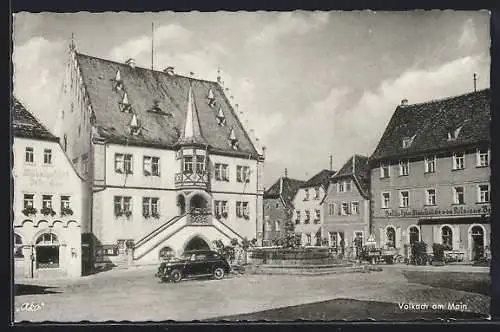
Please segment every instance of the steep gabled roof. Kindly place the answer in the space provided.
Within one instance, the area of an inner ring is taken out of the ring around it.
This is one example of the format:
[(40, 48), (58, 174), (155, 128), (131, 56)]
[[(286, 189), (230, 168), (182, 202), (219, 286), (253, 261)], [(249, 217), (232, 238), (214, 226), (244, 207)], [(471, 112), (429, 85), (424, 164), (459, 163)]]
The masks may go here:
[(47, 128), (14, 97), (13, 98), (11, 106), (12, 118), (12, 134), (18, 137), (31, 138), (54, 141), (58, 142), (58, 138), (48, 131)]
[(280, 177), (264, 194), (264, 199), (269, 198), (282, 198), (284, 203), (288, 206), (293, 206), (293, 200), (299, 188), (305, 181), (293, 179), (286, 177)]
[[(76, 57), (95, 116), (95, 124), (101, 136), (111, 141), (141, 144), (150, 144), (168, 147), (173, 147), (178, 143), (185, 128), (187, 113), (190, 87), (192, 87), (192, 94), (198, 117), (200, 127), (204, 138), (215, 152), (230, 152), (235, 155), (258, 157), (258, 153), (218, 83), (180, 76), (138, 67), (133, 68), (128, 65), (77, 53)], [(123, 92), (126, 91), (129, 104), (141, 123), (141, 135), (130, 136), (129, 124), (133, 114), (120, 111), (119, 106), (123, 99)], [(113, 83), (119, 70), (124, 91), (116, 91)], [(232, 127), (238, 142), (238, 151), (233, 150), (229, 138)], [(224, 126), (219, 125), (216, 117), (220, 106), (223, 110), (226, 118)], [(208, 97), (210, 89), (217, 105), (210, 107)], [(154, 104), (156, 109), (162, 112), (152, 111)]]
[[(377, 147), (371, 157), (372, 160), (415, 155), (431, 151), (449, 149), (461, 146), (490, 142), (490, 123), (491, 119), (490, 108), (490, 88), (454, 97), (417, 104), (401, 106), (397, 107)], [(457, 138), (453, 140), (448, 140), (448, 132), (453, 132), (459, 128), (461, 128)], [(404, 148), (402, 141), (407, 138), (412, 138), (409, 147)]]
[(337, 172), (334, 170), (330, 170), (324, 169), (312, 177), (301, 185), (300, 188), (309, 188), (313, 187), (322, 186), (326, 191), (331, 176), (332, 176)]
[(367, 196), (369, 192), (369, 162), (368, 164), (369, 158), (361, 155), (355, 155), (348, 159), (338, 172), (333, 175), (332, 180), (335, 180), (347, 177), (352, 177), (363, 195)]

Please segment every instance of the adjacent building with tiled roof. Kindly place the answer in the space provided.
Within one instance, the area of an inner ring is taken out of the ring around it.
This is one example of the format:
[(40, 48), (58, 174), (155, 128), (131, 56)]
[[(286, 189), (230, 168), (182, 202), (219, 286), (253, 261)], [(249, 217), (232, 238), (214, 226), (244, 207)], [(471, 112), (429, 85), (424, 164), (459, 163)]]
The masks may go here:
[(177, 75), (171, 66), (164, 72), (137, 67), (132, 59), (124, 63), (120, 63), (78, 53), (72, 43), (64, 88), (64, 98), (59, 119), (59, 134), (65, 151), (88, 182), (89, 188), (93, 193), (89, 208), (94, 212), (92, 222), (84, 228), (98, 254), (96, 259), (101, 262), (119, 262), (125, 259), (126, 248), (132, 249), (135, 262), (155, 262), (166, 252), (172, 250), (178, 253), (187, 249), (212, 247), (212, 240), (252, 239), (261, 234), (263, 215), (263, 150), (247, 132), (224, 93), (220, 78), (215, 82)]
[(322, 221), (324, 216), (322, 210), (322, 202), (326, 193), (330, 179), (336, 172), (334, 169), (329, 170), (325, 169), (319, 172), (303, 183), (298, 190), (294, 198), (293, 203), (294, 208), (293, 219), (295, 223), (295, 233), (301, 236), (301, 241), (304, 246), (316, 246), (322, 244), (321, 227)]
[(272, 245), (275, 241), (284, 237), (287, 224), (292, 222), (293, 208), (294, 210), (293, 200), (299, 188), (303, 183), (305, 181), (293, 179), (288, 177), (285, 170), (285, 176), (280, 177), (271, 187), (264, 192), (264, 226), (263, 233), (264, 245)]
[[(332, 176), (322, 206), (323, 214), (322, 233), (328, 240), (328, 245), (340, 254), (344, 254), (348, 256), (355, 256), (356, 252), (367, 240), (369, 236), (370, 216), (369, 183), (369, 170), (368, 157), (359, 155), (354, 155), (346, 161), (339, 171)], [(359, 245), (354, 240), (358, 239)]]
[(490, 230), (490, 167), (490, 89), (448, 98), (411, 105), (405, 102), (397, 107), (370, 160), (372, 218), (373, 232), (381, 246), (395, 247), (403, 253), (405, 246), (420, 240), (426, 242), (430, 251), (433, 243), (443, 244), (449, 252), (466, 260), (478, 259), (489, 244)]
[(88, 222), (89, 215), (82, 207), (82, 203), (85, 199), (84, 183), (73, 168), (58, 142), (58, 138), (47, 130), (45, 126), (14, 97), (11, 106), (13, 144), (12, 148), (13, 162), (13, 226), (14, 272), (16, 277), (34, 278), (75, 277), (82, 275), (81, 225)]

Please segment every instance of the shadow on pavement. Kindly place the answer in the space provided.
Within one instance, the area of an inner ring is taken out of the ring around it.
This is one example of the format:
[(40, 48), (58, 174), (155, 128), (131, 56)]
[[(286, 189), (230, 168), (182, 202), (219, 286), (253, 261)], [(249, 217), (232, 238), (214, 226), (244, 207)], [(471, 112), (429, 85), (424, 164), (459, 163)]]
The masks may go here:
[(50, 290), (51, 289), (58, 288), (56, 287), (42, 286), (38, 285), (16, 284), (15, 286), (15, 290), (14, 295), (17, 296), (27, 295), (40, 294), (53, 294), (62, 293), (62, 291), (58, 291)]
[(364, 301), (349, 299), (336, 299), (332, 300), (300, 305), (267, 310), (252, 313), (213, 318), (204, 320), (208, 322), (213, 321), (258, 321), (262, 320), (271, 321), (293, 321), (297, 320), (320, 321), (336, 321), (340, 320), (355, 321), (371, 321), (375, 320), (396, 321), (429, 320), (469, 320), (473, 319), (482, 320), (487, 316), (476, 313), (444, 310), (404, 310), (400, 309), (398, 304), (386, 302), (368, 301)]
[(408, 270), (402, 272), (409, 283), (415, 283), (430, 286), (457, 290), (475, 293), (490, 296), (491, 294), (491, 278), (489, 273), (454, 272), (450, 272), (442, 271), (444, 272), (412, 271)]

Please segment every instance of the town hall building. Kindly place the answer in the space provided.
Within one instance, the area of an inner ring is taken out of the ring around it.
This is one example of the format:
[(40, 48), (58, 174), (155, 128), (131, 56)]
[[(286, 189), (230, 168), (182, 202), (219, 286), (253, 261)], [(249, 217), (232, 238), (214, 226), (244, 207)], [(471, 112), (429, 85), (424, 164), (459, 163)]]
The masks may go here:
[(120, 63), (78, 53), (72, 41), (63, 89), (64, 96), (58, 121), (58, 134), (65, 152), (86, 182), (90, 198), (85, 203), (91, 214), (90, 222), (83, 225), (84, 241), (90, 245), (95, 262), (110, 262), (121, 264), (126, 259), (135, 263), (154, 263), (167, 253), (179, 254), (186, 250), (212, 248), (216, 239), (228, 244), (232, 239), (251, 240), (262, 234), (263, 206), (263, 174), (264, 152), (248, 134), (225, 95), (220, 78), (215, 82), (178, 75), (172, 67), (159, 71), (137, 67), (133, 59)]

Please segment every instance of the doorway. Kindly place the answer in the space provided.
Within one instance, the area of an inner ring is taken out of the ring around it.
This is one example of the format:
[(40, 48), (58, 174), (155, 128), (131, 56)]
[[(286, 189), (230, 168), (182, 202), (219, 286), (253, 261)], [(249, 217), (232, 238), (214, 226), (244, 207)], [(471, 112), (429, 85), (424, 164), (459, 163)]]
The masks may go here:
[(200, 237), (198, 236), (196, 236), (190, 240), (186, 245), (184, 250), (186, 251), (197, 250), (210, 250), (210, 247), (208, 243)]
[(477, 261), (481, 259), (484, 255), (484, 232), (482, 227), (478, 226), (474, 226), (471, 231), (472, 245), (472, 259), (473, 261)]

